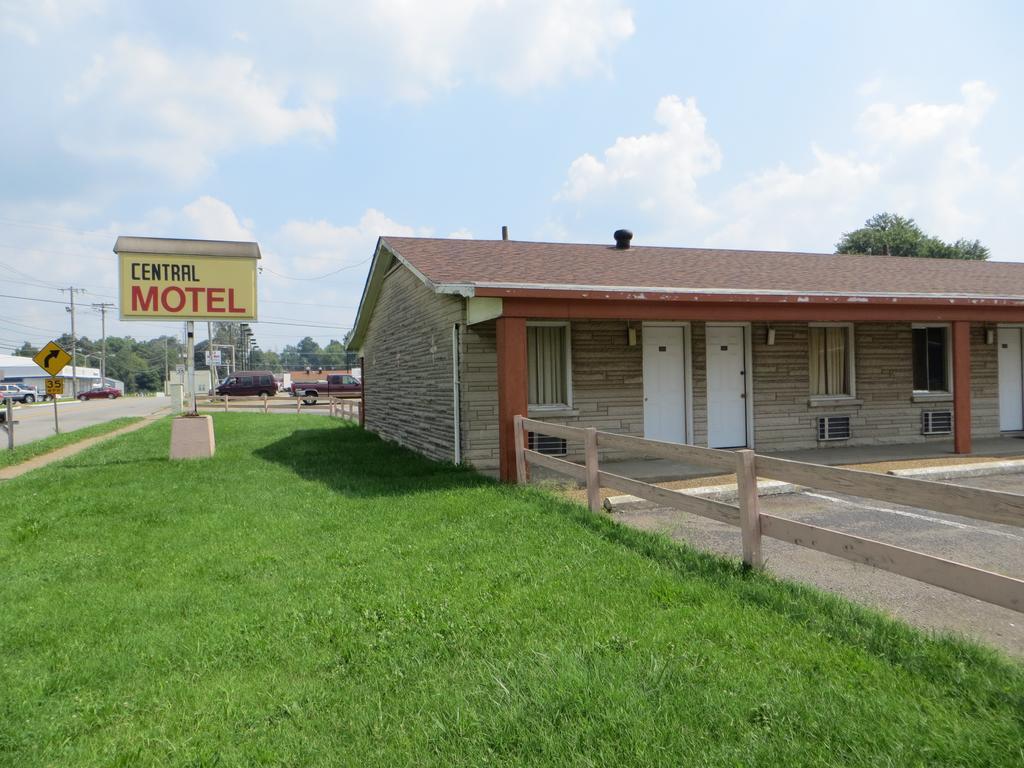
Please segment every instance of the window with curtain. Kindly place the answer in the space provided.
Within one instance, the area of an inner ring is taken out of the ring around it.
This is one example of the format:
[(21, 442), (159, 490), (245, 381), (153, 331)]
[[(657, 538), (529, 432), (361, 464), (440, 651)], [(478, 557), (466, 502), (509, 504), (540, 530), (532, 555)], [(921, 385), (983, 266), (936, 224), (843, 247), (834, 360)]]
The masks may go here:
[(851, 328), (847, 326), (823, 327), (811, 326), (809, 330), (810, 360), (810, 395), (815, 396), (852, 396), (850, 363), (852, 347)]
[(913, 386), (915, 391), (949, 392), (948, 372), (949, 368), (949, 358), (948, 329), (944, 327), (922, 327), (912, 329), (913, 339)]
[(568, 326), (527, 326), (528, 385), (528, 400), (530, 406), (569, 406), (568, 375)]

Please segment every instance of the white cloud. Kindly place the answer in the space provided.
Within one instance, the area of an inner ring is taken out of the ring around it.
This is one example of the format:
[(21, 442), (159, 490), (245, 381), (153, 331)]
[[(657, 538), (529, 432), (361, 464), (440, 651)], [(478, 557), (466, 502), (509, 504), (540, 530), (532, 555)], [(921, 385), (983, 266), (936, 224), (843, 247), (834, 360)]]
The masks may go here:
[[(269, 264), (280, 263), (276, 270), (292, 276), (308, 278), (331, 272), (341, 267), (354, 267), (350, 271), (356, 272), (359, 288), (366, 274), (366, 269), (352, 266), (368, 260), (380, 235), (404, 236), (425, 236), (430, 234), (430, 229), (413, 227), (398, 223), (379, 211), (371, 208), (365, 211), (358, 223), (351, 225), (339, 225), (323, 220), (311, 221), (289, 220), (272, 239), (273, 252), (280, 255), (269, 260)], [(348, 278), (338, 278), (348, 283)]]
[(586, 153), (572, 162), (558, 199), (580, 203), (610, 195), (642, 210), (670, 210), (674, 216), (702, 222), (712, 217), (711, 211), (700, 201), (697, 188), (698, 179), (719, 169), (721, 162), (721, 152), (718, 145), (707, 133), (706, 120), (691, 97), (685, 101), (674, 95), (661, 98), (655, 111), (655, 122), (664, 129), (659, 132), (619, 138), (603, 152), (603, 160)]
[(1024, 156), (1000, 171), (989, 166), (976, 136), (998, 95), (984, 82), (969, 82), (960, 87), (961, 99), (950, 103), (897, 105), (880, 100), (867, 106), (853, 122), (854, 145), (844, 153), (811, 146), (809, 163), (804, 168), (783, 164), (754, 173), (712, 198), (701, 192), (698, 180), (718, 169), (722, 161), (717, 143), (705, 130), (705, 120), (693, 102), (667, 97), (660, 101), (656, 121), (666, 129), (661, 132), (617, 139), (600, 160), (586, 153), (571, 164), (558, 199), (579, 204), (578, 221), (585, 221), (588, 213), (606, 214), (609, 199), (621, 209), (645, 212), (651, 231), (638, 232), (638, 241), (748, 248), (830, 250), (845, 231), (856, 228), (873, 213), (891, 211), (916, 218), (925, 230), (946, 239), (979, 238), (992, 249), (993, 258), (1024, 260), (1013, 225), (1024, 202), (1024, 191), (1015, 175), (1024, 164)]
[(706, 243), (726, 247), (746, 247), (762, 249), (811, 248), (815, 250), (830, 249), (839, 234), (861, 218), (860, 212), (867, 198), (876, 191), (881, 172), (879, 165), (855, 157), (834, 155), (814, 146), (813, 151), (814, 162), (808, 171), (796, 171), (784, 165), (763, 172), (733, 187), (717, 207), (725, 224), (707, 236)]
[(67, 26), (73, 24), (85, 16), (98, 14), (104, 11), (106, 6), (105, 0), (0, 0), (0, 33), (12, 35), (31, 45), (37, 45), (47, 29), (56, 26)]
[(120, 39), (106, 53), (97, 55), (90, 67), (66, 92), (66, 101), (72, 112), (60, 141), (65, 149), (88, 159), (129, 159), (181, 181), (195, 180), (209, 170), (218, 154), (242, 147), (277, 144), (297, 136), (331, 138), (335, 128), (329, 100), (324, 94), (293, 107), (293, 89), (285, 82), (263, 77), (249, 58), (231, 55), (182, 54), (175, 57), (159, 49)]
[(364, 40), (374, 40), (374, 74), (391, 79), (390, 87), (399, 97), (418, 101), (467, 82), (490, 84), (512, 92), (553, 85), (565, 79), (607, 71), (609, 54), (635, 32), (632, 12), (619, 0), (451, 0), (445, 3), (417, 3), (406, 0), (374, 0), (354, 5), (307, 0), (308, 16), (318, 25)]
[(201, 239), (231, 240), (238, 241), (252, 241), (256, 239), (251, 230), (252, 222), (241, 223), (229, 204), (211, 196), (203, 196), (183, 208), (183, 214), (190, 225), (190, 237)]
[(893, 104), (883, 102), (870, 105), (862, 114), (857, 122), (858, 129), (873, 142), (912, 145), (954, 132), (965, 133), (979, 124), (996, 98), (996, 92), (983, 82), (973, 81), (964, 84), (961, 88), (963, 99), (961, 103), (941, 104), (914, 104), (901, 108)]

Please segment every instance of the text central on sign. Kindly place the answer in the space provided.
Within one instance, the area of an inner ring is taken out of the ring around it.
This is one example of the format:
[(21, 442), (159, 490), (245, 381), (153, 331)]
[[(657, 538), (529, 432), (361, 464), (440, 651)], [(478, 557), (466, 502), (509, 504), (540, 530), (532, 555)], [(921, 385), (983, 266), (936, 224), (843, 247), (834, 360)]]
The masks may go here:
[(199, 282), (195, 265), (167, 263), (152, 263), (132, 262), (131, 267), (131, 275), (133, 280), (173, 281), (178, 282)]

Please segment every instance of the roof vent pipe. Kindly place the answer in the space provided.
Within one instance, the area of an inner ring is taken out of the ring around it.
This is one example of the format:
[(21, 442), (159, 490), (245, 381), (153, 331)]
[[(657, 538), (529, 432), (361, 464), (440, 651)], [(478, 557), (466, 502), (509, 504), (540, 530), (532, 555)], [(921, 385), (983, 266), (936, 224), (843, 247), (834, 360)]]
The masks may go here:
[(616, 242), (616, 248), (622, 250), (629, 249), (631, 240), (633, 236), (632, 232), (626, 229), (619, 229), (614, 232), (613, 236)]
[(503, 225), (501, 229), (502, 239), (504, 241), (509, 241), (509, 228), (507, 225)]

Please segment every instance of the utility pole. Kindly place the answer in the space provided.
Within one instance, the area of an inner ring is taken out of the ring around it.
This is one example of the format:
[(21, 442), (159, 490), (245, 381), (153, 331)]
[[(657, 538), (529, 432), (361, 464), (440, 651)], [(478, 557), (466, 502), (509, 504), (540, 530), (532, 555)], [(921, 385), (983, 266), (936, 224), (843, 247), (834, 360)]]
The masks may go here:
[(75, 304), (74, 299), (75, 293), (84, 293), (85, 289), (77, 289), (73, 287), (58, 289), (62, 292), (68, 291), (70, 299), (70, 306), (67, 310), (71, 316), (72, 358), (72, 395), (77, 398), (77, 341), (75, 325)]
[(106, 387), (106, 343), (105, 320), (105, 315), (107, 310), (115, 306), (111, 303), (96, 303), (91, 305), (93, 308), (98, 309), (101, 315), (102, 352), (101, 357), (101, 374), (102, 386)]
[(215, 352), (214, 345), (214, 341), (211, 322), (207, 322), (208, 338), (208, 344), (207, 353), (209, 356), (209, 363), (208, 367), (211, 374), (211, 379), (210, 383), (211, 389), (215, 389), (218, 382), (217, 367), (214, 361), (214, 356)]

